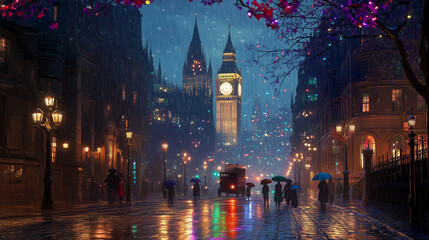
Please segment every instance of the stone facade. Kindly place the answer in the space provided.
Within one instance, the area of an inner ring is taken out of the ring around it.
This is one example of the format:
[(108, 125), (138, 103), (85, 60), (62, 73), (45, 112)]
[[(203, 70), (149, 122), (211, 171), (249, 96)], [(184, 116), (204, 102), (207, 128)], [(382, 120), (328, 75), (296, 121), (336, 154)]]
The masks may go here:
[[(102, 185), (109, 168), (116, 168), (126, 177), (127, 143), (125, 136), (125, 128), (129, 127), (134, 133), (131, 143), (130, 165), (132, 173), (133, 195), (139, 197), (141, 190), (140, 186), (146, 154), (146, 136), (148, 88), (152, 83), (153, 65), (147, 50), (142, 47), (141, 18), (139, 11), (131, 7), (113, 7), (106, 17), (87, 16), (82, 10), (84, 6), (80, 1), (60, 1), (61, 5), (58, 17), (59, 29), (48, 28), (52, 16), (28, 22), (18, 20), (10, 21), (1, 20), (2, 37), (6, 40), (5, 63), (8, 71), (0, 73), (0, 117), (1, 121), (0, 144), (1, 177), (8, 180), (0, 184), (0, 198), (5, 203), (20, 204), (40, 201), (42, 197), (44, 169), (46, 156), (45, 149), (46, 134), (40, 129), (32, 128), (31, 114), (37, 106), (42, 106), (43, 93), (47, 88), (49, 83), (64, 116), (62, 124), (53, 136), (53, 200), (58, 201), (74, 202), (103, 199), (105, 193)], [(67, 143), (69, 148), (63, 148), (63, 143)]]

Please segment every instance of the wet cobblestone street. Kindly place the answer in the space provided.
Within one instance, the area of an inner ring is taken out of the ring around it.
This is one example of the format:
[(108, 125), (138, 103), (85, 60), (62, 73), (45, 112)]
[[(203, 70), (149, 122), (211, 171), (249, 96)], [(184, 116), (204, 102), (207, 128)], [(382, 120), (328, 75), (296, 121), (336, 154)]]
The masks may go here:
[(429, 236), (415, 230), (412, 226), (402, 229), (397, 229), (371, 215), (338, 206), (329, 205), (325, 214), (320, 212), (318, 202), (304, 196), (300, 196), (300, 207), (288, 209), (284, 203), (278, 210), (273, 203), (268, 207), (264, 207), (262, 199), (254, 195), (249, 202), (243, 198), (225, 197), (204, 197), (196, 204), (187, 199), (181, 198), (177, 199), (173, 206), (168, 206), (163, 199), (152, 199), (110, 208), (103, 204), (77, 208), (70, 211), (24, 216), (5, 216), (0, 219), (0, 239), (427, 239)]

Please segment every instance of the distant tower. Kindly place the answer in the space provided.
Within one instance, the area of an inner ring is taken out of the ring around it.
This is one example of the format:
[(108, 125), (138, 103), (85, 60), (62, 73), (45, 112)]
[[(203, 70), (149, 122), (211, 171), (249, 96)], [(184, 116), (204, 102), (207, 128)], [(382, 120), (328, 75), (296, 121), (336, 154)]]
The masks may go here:
[(206, 61), (199, 35), (198, 27), (197, 22), (197, 18), (195, 18), (195, 23), (194, 27), (193, 36), (187, 53), (187, 57), (184, 64), (183, 71), (183, 88), (187, 94), (196, 95), (205, 94), (203, 95), (212, 96), (212, 71), (211, 62), (207, 70)]
[(223, 54), (223, 62), (217, 74), (216, 81), (216, 131), (218, 144), (229, 146), (235, 146), (238, 144), (241, 130), (241, 112), (242, 90), (242, 83), (241, 72), (236, 63), (236, 53), (232, 43), (229, 30), (228, 39)]

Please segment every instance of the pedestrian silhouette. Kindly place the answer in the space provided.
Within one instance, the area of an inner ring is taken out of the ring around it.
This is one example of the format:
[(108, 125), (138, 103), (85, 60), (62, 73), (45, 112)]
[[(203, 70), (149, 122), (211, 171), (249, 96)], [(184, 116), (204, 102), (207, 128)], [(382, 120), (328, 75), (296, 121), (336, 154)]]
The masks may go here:
[(288, 181), (285, 186), (283, 190), (283, 195), (285, 199), (287, 207), (288, 205), (288, 208), (291, 202), (290, 191), (290, 189), (292, 185), (290, 181)]
[(251, 192), (251, 186), (248, 185), (247, 188), (247, 200), (249, 201), (250, 200)]
[(119, 180), (119, 184), (117, 194), (119, 197), (119, 201), (121, 205), (122, 205), (125, 194), (124, 187), (124, 183), (123, 178), (121, 173), (118, 173)]
[(117, 175), (117, 171), (114, 169), (110, 169), (109, 172), (109, 174), (105, 180), (104, 183), (108, 183), (107, 184), (108, 202), (110, 207), (112, 207), (114, 206), (114, 202), (116, 197), (118, 188), (119, 188), (119, 184), (120, 180), (118, 176)]
[(268, 206), (269, 202), (269, 188), (267, 184), (264, 184), (263, 189), (262, 187), (262, 192), (264, 200), (264, 206)]
[(193, 189), (193, 194), (194, 202), (195, 204), (200, 197), (200, 187), (198, 182), (194, 182)]
[(319, 202), (320, 200), (321, 207), (321, 211), (323, 211), (323, 213), (326, 209), (326, 204), (328, 200), (329, 190), (328, 191), (328, 186), (325, 180), (321, 180), (319, 184), (318, 185), (319, 192), (318, 197)]
[(171, 185), (167, 187), (168, 198), (168, 202), (169, 204), (173, 204), (173, 199), (175, 195), (174, 189), (174, 185)]
[(329, 191), (328, 201), (331, 205), (332, 204), (334, 199), (335, 193), (335, 185), (331, 177), (328, 182), (328, 193)]
[(283, 199), (282, 192), (282, 186), (279, 180), (278, 182), (275, 186), (275, 191), (274, 200), (276, 204), (277, 209), (280, 205)]
[(290, 189), (288, 194), (289, 196), (290, 202), (291, 200), (291, 205), (295, 208), (297, 208), (298, 205), (297, 190), (293, 189)]

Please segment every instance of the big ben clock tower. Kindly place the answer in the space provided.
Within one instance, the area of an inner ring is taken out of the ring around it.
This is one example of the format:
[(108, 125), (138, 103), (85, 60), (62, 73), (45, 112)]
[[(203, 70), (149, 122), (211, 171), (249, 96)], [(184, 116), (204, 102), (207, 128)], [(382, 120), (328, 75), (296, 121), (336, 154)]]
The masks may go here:
[(241, 131), (241, 112), (242, 90), (242, 83), (241, 72), (236, 63), (236, 53), (231, 40), (230, 33), (229, 31), (228, 39), (223, 54), (223, 62), (216, 76), (216, 127), (217, 143), (224, 146), (236, 146), (239, 142)]

